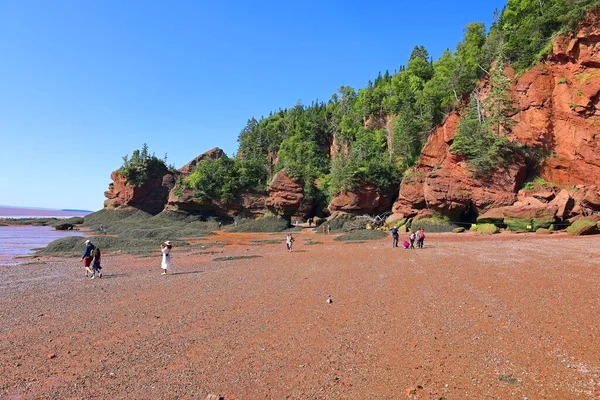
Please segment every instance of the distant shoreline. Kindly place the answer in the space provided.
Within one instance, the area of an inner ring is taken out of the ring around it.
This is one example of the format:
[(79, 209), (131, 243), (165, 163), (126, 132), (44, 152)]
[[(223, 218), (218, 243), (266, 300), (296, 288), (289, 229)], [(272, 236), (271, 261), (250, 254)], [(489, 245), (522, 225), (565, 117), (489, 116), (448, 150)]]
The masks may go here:
[(54, 209), (42, 209), (0, 206), (0, 219), (23, 218), (58, 218), (81, 217), (85, 216), (91, 213), (91, 211), (84, 210), (64, 209), (60, 210)]

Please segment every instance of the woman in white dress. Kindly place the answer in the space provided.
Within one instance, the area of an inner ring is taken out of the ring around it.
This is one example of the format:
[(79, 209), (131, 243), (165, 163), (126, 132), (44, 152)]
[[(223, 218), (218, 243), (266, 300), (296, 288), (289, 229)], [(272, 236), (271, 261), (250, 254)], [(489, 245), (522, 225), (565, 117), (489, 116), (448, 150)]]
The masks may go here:
[(170, 250), (171, 252), (172, 246), (170, 241), (165, 241), (165, 242), (161, 244), (162, 258), (161, 268), (163, 269), (162, 275), (166, 275), (167, 273), (171, 271)]

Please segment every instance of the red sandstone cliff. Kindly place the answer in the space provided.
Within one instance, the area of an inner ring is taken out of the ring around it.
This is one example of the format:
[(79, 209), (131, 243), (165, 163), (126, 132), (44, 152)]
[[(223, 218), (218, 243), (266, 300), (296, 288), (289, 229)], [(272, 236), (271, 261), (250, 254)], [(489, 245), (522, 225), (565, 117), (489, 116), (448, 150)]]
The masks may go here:
[[(550, 156), (544, 160), (539, 174), (543, 179), (556, 185), (553, 196), (559, 193), (559, 186), (585, 185), (570, 191), (569, 197), (582, 197), (581, 193), (596, 192), (590, 185), (599, 184), (600, 178), (600, 11), (588, 15), (577, 34), (567, 37), (559, 37), (554, 43), (553, 53), (545, 63), (536, 66), (517, 79), (512, 86), (512, 96), (517, 113), (514, 117), (517, 123), (512, 130), (513, 139), (537, 148), (546, 150)], [(433, 210), (454, 218), (459, 218), (466, 212), (475, 211), (480, 214), (499, 207), (512, 206), (517, 200), (517, 193), (526, 175), (524, 160), (517, 160), (507, 169), (494, 172), (485, 181), (473, 180), (464, 160), (449, 152), (460, 117), (453, 113), (429, 138), (416, 165), (402, 181), (398, 198), (393, 207), (394, 212), (408, 217), (426, 213)], [(558, 219), (573, 217), (573, 212), (582, 211), (580, 201), (575, 206)], [(593, 208), (582, 207), (592, 213)], [(482, 85), (485, 92), (485, 81)]]

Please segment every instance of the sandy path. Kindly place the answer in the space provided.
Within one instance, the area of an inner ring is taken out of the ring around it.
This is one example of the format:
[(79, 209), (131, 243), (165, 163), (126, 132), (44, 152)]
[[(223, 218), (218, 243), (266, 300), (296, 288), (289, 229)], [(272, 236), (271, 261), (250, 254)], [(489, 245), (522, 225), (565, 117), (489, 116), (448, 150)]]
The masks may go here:
[[(210, 239), (229, 243), (216, 254), (189, 255), (175, 248), (173, 261), (177, 274), (160, 277), (160, 255), (150, 258), (108, 254), (104, 260), (105, 279), (85, 280), (76, 260), (52, 260), (46, 265), (25, 265), (1, 271), (0, 306), (0, 398), (204, 398), (209, 392), (240, 399), (273, 398), (416, 398), (431, 399), (498, 398), (593, 398), (600, 395), (600, 265), (598, 247), (600, 237), (581, 237), (502, 234), (494, 237), (448, 234), (428, 234), (424, 250), (392, 249), (389, 240), (351, 244), (331, 241), (333, 237), (304, 232), (297, 235), (294, 253), (284, 252), (283, 235), (223, 234)], [(213, 262), (216, 256), (257, 255), (261, 258)], [(250, 245), (249, 241), (281, 238), (281, 244)], [(304, 245), (306, 240), (319, 240), (322, 244)], [(327, 293), (332, 295), (333, 304), (326, 304)]]

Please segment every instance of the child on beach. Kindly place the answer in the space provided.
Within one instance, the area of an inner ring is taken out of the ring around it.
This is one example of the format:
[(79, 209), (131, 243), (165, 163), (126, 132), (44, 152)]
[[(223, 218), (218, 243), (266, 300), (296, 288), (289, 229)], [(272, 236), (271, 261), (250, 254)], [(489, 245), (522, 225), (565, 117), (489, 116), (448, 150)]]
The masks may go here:
[(101, 260), (101, 253), (99, 248), (95, 248), (93, 252), (92, 268), (91, 270), (92, 274), (91, 275), (91, 279), (94, 279), (97, 274), (98, 278), (102, 278), (101, 265), (100, 266)]
[(414, 249), (415, 233), (411, 231), (409, 236), (410, 244), (410, 249)]
[(290, 232), (289, 234), (288, 232), (286, 239), (286, 246), (289, 252), (292, 252), (292, 249), (293, 243), (295, 240)]
[(172, 245), (170, 241), (165, 241), (165, 242), (161, 244), (162, 260), (161, 265), (161, 269), (162, 267), (163, 271), (161, 275), (166, 275), (169, 270), (170, 273), (171, 269), (170, 256), (170, 250), (172, 249)]

